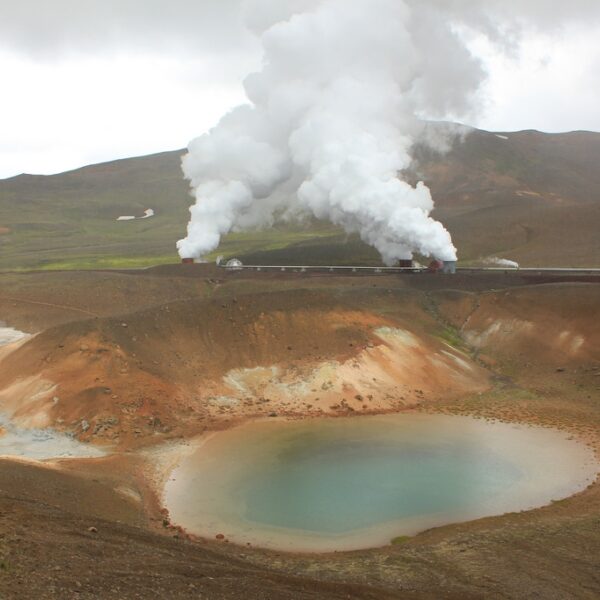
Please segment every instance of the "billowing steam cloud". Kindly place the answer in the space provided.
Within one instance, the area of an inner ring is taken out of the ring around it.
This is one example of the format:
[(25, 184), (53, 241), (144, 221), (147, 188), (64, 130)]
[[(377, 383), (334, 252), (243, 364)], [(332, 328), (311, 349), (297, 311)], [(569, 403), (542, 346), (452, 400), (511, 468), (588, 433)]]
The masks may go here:
[(478, 61), (471, 55), (459, 33), (459, 26), (473, 27), (473, 22), (491, 30), (486, 15), (471, 10), (477, 3), (467, 0), (307, 0), (253, 0), (246, 3), (247, 26), (260, 37), (264, 52), (263, 69), (245, 79), (245, 88), (249, 103), (228, 113), (212, 131), (191, 142), (183, 163), (184, 174), (190, 181), (196, 197), (186, 238), (177, 243), (181, 257), (202, 257), (217, 247), (224, 233), (269, 226), (275, 222), (310, 215), (343, 227), (348, 232), (358, 232), (365, 242), (375, 247), (388, 265), (415, 252), (445, 260), (456, 260), (456, 250), (444, 226), (430, 217), (434, 204), (429, 190), (422, 182), (414, 187), (400, 178), (400, 173), (411, 164), (411, 149), (423, 131), (418, 115), (455, 116), (468, 114), (484, 74)]

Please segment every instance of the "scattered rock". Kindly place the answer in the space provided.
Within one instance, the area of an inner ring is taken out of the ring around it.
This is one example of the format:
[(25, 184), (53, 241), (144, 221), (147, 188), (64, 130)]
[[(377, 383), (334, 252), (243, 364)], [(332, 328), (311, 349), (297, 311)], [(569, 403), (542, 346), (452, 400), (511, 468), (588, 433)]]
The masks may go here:
[(162, 427), (162, 423), (159, 417), (151, 417), (148, 422), (148, 425), (156, 429)]
[(218, 540), (223, 540), (225, 539), (225, 535), (220, 533), (215, 536), (215, 538)]
[(84, 433), (88, 431), (90, 427), (90, 425), (88, 421), (84, 419), (84, 420), (81, 421), (81, 429)]
[(92, 526), (88, 528), (88, 532), (91, 533), (95, 534), (98, 533), (98, 529), (95, 527)]
[(107, 432), (111, 428), (119, 424), (119, 420), (115, 417), (108, 417), (98, 421), (94, 428), (94, 435), (98, 435), (98, 434)]
[(121, 322), (121, 327), (126, 328), (128, 327), (128, 324), (123, 322), (122, 324)]

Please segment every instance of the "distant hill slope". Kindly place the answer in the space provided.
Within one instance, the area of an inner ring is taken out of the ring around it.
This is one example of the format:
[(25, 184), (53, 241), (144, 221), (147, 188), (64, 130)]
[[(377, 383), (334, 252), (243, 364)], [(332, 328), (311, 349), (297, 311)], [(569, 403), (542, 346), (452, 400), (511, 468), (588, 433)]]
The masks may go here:
[[(495, 133), (474, 130), (462, 141), (457, 139), (449, 153), (442, 155), (417, 147), (415, 167), (405, 175), (413, 180), (424, 179), (431, 187), (437, 206), (435, 214), (451, 231), (463, 263), (474, 263), (491, 256), (513, 259), (525, 266), (600, 266), (600, 134), (587, 132), (545, 134), (534, 131)], [(0, 181), (0, 269), (29, 268), (68, 268), (140, 266), (177, 261), (174, 243), (184, 235), (191, 199), (179, 166), (182, 150), (100, 164), (52, 176), (23, 175)], [(275, 262), (345, 263), (378, 261), (376, 251), (325, 223), (315, 223), (228, 236), (218, 253), (242, 256), (246, 261)], [(155, 216), (144, 220), (116, 221), (119, 216), (142, 216), (146, 209), (155, 210)]]
[(600, 133), (576, 132), (561, 134), (545, 134), (534, 131), (500, 134), (474, 131), (461, 143), (455, 143), (451, 152), (444, 156), (437, 156), (422, 149), (417, 152), (421, 173), (431, 188), (436, 202), (436, 218), (441, 219), (451, 232), (462, 259), (469, 261), (492, 255), (501, 255), (526, 265), (579, 266), (600, 265)]
[[(0, 227), (11, 230), (0, 237), (0, 268), (21, 267), (37, 267), (47, 265), (82, 266), (103, 263), (97, 259), (108, 259), (108, 264), (119, 264), (119, 258), (173, 256), (174, 241), (180, 237), (187, 219), (190, 200), (187, 185), (178, 166), (182, 150), (94, 165), (52, 176), (22, 175), (0, 181)], [(119, 216), (141, 216), (150, 207), (157, 215), (148, 219), (123, 222), (116, 221)]]

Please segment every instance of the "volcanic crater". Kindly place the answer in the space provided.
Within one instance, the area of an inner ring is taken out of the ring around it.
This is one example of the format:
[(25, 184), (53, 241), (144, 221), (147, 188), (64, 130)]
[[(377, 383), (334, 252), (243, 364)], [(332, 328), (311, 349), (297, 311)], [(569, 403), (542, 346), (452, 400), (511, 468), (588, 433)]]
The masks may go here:
[[(539, 281), (516, 273), (473, 276), (333, 276), (293, 273), (230, 273), (199, 264), (128, 272), (1, 274), (0, 316), (8, 325), (29, 335), (0, 347), (0, 409), (6, 422), (17, 431), (47, 430), (95, 451), (97, 456), (47, 454), (40, 463), (4, 458), (0, 491), (3, 523), (10, 528), (26, 520), (34, 529), (29, 536), (11, 533), (3, 539), (2, 551), (15, 566), (14, 576), (1, 582), (12, 594), (34, 557), (42, 553), (51, 569), (60, 567), (74, 551), (80, 579), (102, 586), (102, 597), (116, 597), (105, 578), (84, 574), (94, 547), (108, 548), (139, 573), (150, 572), (139, 557), (163, 555), (155, 588), (182, 598), (190, 591), (184, 579), (165, 577), (169, 570), (190, 561), (190, 572), (221, 573), (228, 563), (235, 583), (223, 583), (222, 597), (231, 597), (242, 579), (255, 590), (266, 572), (272, 597), (297, 597), (289, 590), (314, 589), (323, 597), (434, 597), (443, 574), (427, 565), (446, 565), (449, 597), (478, 597), (481, 585), (490, 592), (509, 585), (514, 551), (528, 564), (524, 571), (528, 589), (545, 589), (547, 573), (566, 568), (559, 558), (535, 559), (550, 534), (570, 557), (582, 590), (596, 579), (593, 561), (598, 541), (586, 533), (597, 519), (600, 497), (596, 483), (578, 495), (542, 509), (452, 525), (422, 533), (399, 545), (335, 556), (280, 554), (226, 543), (226, 535), (212, 541), (196, 538), (171, 521), (163, 504), (162, 489), (174, 467), (207, 435), (256, 419), (293, 420), (409, 412), (458, 414), (561, 429), (597, 450), (599, 441), (600, 325), (595, 317), (600, 291), (596, 282)], [(73, 529), (88, 527), (102, 532), (80, 546)], [(51, 570), (35, 584), (54, 581), (58, 591), (68, 583)], [(133, 527), (140, 556), (132, 556), (125, 548)], [(36, 487), (40, 481), (58, 492), (44, 499)], [(394, 583), (399, 575), (415, 595), (398, 592)], [(121, 589), (142, 584), (137, 576), (123, 577)], [(473, 559), (468, 567), (460, 559), (466, 550)], [(360, 587), (376, 580), (377, 590)], [(416, 565), (409, 573), (404, 566), (407, 560)], [(469, 581), (458, 574), (468, 568)], [(315, 565), (327, 565), (319, 575)], [(495, 572), (491, 581), (482, 573)]]

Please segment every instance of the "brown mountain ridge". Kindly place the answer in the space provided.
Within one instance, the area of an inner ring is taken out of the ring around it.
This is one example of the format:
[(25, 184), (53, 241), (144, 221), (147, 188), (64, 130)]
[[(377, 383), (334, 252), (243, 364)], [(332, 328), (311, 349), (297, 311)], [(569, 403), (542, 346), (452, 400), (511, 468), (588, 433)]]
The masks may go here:
[[(462, 264), (472, 264), (494, 256), (516, 260), (523, 266), (600, 267), (600, 134), (586, 131), (552, 134), (530, 131), (494, 133), (473, 129), (465, 136), (457, 136), (446, 155), (417, 146), (413, 168), (405, 176), (414, 181), (423, 179), (431, 188), (436, 204), (434, 216), (443, 222), (452, 233)], [(149, 156), (118, 160), (51, 176), (22, 175), (0, 181), (0, 269), (119, 267), (144, 266), (178, 261), (174, 243), (184, 235), (191, 199), (179, 165), (183, 149)], [(325, 223), (315, 222), (278, 227), (270, 231), (233, 234), (225, 239), (218, 253), (258, 262), (368, 264), (378, 263), (378, 254), (354, 236), (349, 236)], [(117, 222), (119, 215), (140, 216), (149, 207), (157, 213), (151, 219)]]

